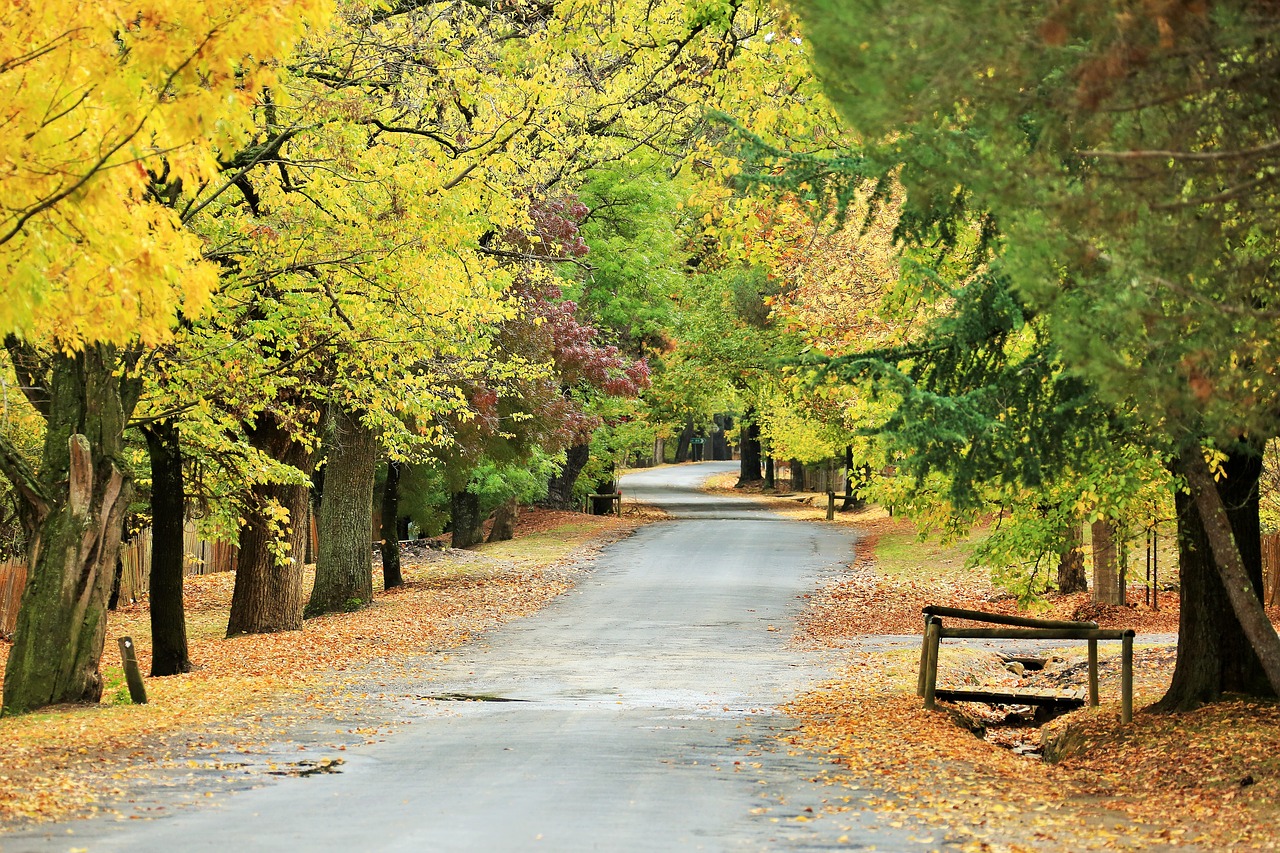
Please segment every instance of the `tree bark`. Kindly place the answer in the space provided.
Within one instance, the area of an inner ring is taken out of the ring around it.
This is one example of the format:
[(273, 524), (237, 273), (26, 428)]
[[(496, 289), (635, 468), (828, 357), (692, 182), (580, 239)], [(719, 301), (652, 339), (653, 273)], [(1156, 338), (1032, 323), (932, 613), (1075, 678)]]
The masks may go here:
[(48, 422), (39, 475), (30, 471), (14, 448), (0, 443), (0, 463), (19, 496), (24, 526), (27, 533), (29, 571), (5, 674), (3, 696), (4, 714), (22, 713), (55, 703), (99, 701), (103, 687), (99, 667), (105, 637), (106, 611), (132, 485), (126, 464), (121, 459), (124, 429), (138, 396), (138, 381), (116, 375), (126, 358), (114, 347), (97, 345), (70, 356), (58, 353), (45, 357), (13, 339), (7, 341), (26, 394)]
[(1066, 531), (1067, 549), (1061, 554), (1057, 570), (1057, 587), (1060, 594), (1072, 594), (1086, 591), (1088, 587), (1082, 547), (1082, 531), (1080, 521), (1074, 521)]
[(452, 536), (451, 543), (453, 548), (468, 548), (480, 543), (482, 539), (482, 535), (478, 496), (464, 490), (459, 492), (454, 492), (451, 497), (451, 526)]
[[(1180, 623), (1177, 656), (1173, 677), (1167, 693), (1152, 709), (1165, 713), (1190, 710), (1232, 693), (1268, 697), (1277, 695), (1235, 612), (1215, 561), (1214, 549), (1197, 504), (1198, 494), (1175, 493), (1178, 527), (1180, 586)], [(1232, 450), (1223, 466), (1226, 476), (1213, 488), (1224, 511), (1245, 573), (1255, 591), (1261, 587), (1261, 562), (1258, 481), (1261, 471), (1261, 456), (1242, 444)]]
[(710, 438), (711, 444), (711, 459), (715, 461), (726, 461), (731, 459), (727, 437), (727, 430), (732, 429), (732, 415), (715, 415), (715, 428)]
[(318, 518), (320, 546), (317, 557), (315, 583), (303, 615), (310, 617), (326, 613), (352, 611), (368, 605), (372, 599), (372, 506), (378, 454), (377, 434), (363, 422), (359, 413), (335, 406), (326, 440), (325, 489)]
[(541, 502), (544, 506), (555, 509), (571, 510), (576, 508), (574, 491), (579, 475), (591, 457), (588, 443), (570, 445), (566, 452), (566, 462), (560, 472), (549, 479), (547, 497)]
[(759, 433), (759, 425), (751, 411), (745, 418), (745, 427), (741, 434), (741, 440), (740, 477), (734, 488), (740, 488), (750, 484), (762, 483), (763, 477), (761, 471), (761, 447)]
[[(306, 548), (309, 486), (293, 484), (259, 484), (252, 488), (245, 514), (246, 520), (240, 531), (237, 569), (227, 635), (266, 633), (301, 629), (304, 602), (302, 558)], [(315, 463), (316, 452), (297, 442), (271, 411), (264, 411), (247, 434), (252, 446), (309, 475)], [(287, 510), (287, 519), (279, 520), (273, 513), (279, 508)]]
[(391, 589), (404, 584), (400, 560), (400, 542), (399, 505), (400, 463), (389, 459), (382, 498), (381, 539), (382, 537), (381, 551), (384, 582), (384, 589)]
[(681, 463), (689, 461), (692, 444), (692, 439), (694, 436), (694, 426), (693, 419), (691, 416), (686, 418), (685, 424), (681, 431), (678, 440), (675, 458), (675, 463)]
[(1238, 446), (1223, 465), (1226, 475), (1216, 486), (1198, 449), (1182, 453), (1178, 470), (1186, 477), (1190, 494), (1179, 494), (1179, 556), (1186, 558), (1180, 566), (1181, 598), (1178, 656), (1170, 689), (1156, 706), (1159, 711), (1182, 711), (1219, 699), (1228, 692), (1269, 697), (1280, 695), (1280, 639), (1262, 607), (1262, 557), (1257, 484), (1262, 468), (1261, 455)]
[(518, 519), (519, 508), (517, 499), (513, 497), (503, 502), (496, 510), (487, 542), (508, 541), (514, 539), (515, 525)]
[(1091, 523), (1093, 562), (1093, 600), (1098, 603), (1109, 605), (1124, 605), (1124, 600), (1120, 574), (1123, 569), (1119, 565), (1115, 540), (1116, 527), (1112, 521), (1101, 519)]
[(185, 492), (183, 476), (183, 459), (179, 442), (179, 429), (173, 421), (161, 421), (143, 430), (148, 446), (151, 474), (152, 547), (149, 602), (153, 654), (151, 676), (158, 677), (180, 674), (191, 671), (183, 599), (185, 564), (184, 532), (185, 510)]

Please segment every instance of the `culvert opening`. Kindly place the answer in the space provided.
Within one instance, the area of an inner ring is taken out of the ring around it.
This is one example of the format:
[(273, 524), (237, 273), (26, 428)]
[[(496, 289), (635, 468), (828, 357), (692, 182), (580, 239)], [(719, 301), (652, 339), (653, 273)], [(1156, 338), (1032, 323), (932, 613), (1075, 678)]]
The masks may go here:
[(1045, 749), (1042, 726), (1087, 704), (1086, 688), (1078, 683), (1076, 669), (1060, 656), (1038, 657), (1023, 655), (996, 654), (973, 661), (964, 679), (965, 687), (953, 690), (939, 689), (936, 693), (938, 700), (954, 702), (948, 709), (956, 723), (981, 739), (1032, 760), (1043, 760)]

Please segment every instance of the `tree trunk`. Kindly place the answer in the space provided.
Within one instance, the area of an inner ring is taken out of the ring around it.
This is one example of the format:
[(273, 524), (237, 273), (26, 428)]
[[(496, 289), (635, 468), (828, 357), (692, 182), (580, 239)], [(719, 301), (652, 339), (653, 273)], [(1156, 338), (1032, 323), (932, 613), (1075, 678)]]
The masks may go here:
[(459, 492), (454, 492), (451, 497), (451, 512), (452, 548), (468, 548), (480, 543), (482, 539), (482, 535), (478, 496), (464, 490)]
[(1093, 602), (1109, 605), (1124, 605), (1120, 573), (1123, 569), (1119, 566), (1115, 540), (1116, 527), (1112, 521), (1101, 519), (1091, 524), (1093, 563)]
[(750, 484), (761, 483), (763, 479), (761, 471), (761, 448), (759, 434), (759, 425), (750, 411), (745, 417), (746, 425), (741, 435), (740, 477), (734, 488), (740, 488)]
[(320, 548), (317, 557), (315, 583), (304, 614), (309, 617), (326, 613), (352, 611), (368, 605), (372, 599), (372, 506), (378, 454), (377, 434), (362, 422), (360, 414), (336, 406), (331, 416), (331, 427), (326, 438), (325, 489), (319, 513)]
[(686, 418), (686, 422), (679, 435), (675, 458), (675, 463), (681, 463), (689, 461), (692, 444), (692, 439), (694, 436), (694, 424), (691, 416)]
[(496, 510), (487, 542), (508, 541), (514, 539), (515, 527), (518, 517), (519, 508), (517, 499), (513, 497), (503, 502)]
[(763, 488), (772, 490), (776, 488), (775, 462), (772, 455), (765, 457)]
[[(108, 598), (107, 609), (113, 612), (118, 609), (123, 577), (123, 563), (118, 557), (117, 559), (111, 586), (111, 590)], [(123, 529), (122, 531), (122, 540), (121, 551), (124, 546)]]
[(1057, 572), (1057, 586), (1060, 594), (1072, 594), (1086, 591), (1088, 587), (1082, 547), (1082, 531), (1080, 521), (1074, 521), (1066, 531), (1067, 548), (1060, 556)]
[(152, 484), (151, 490), (152, 546), (149, 603), (153, 653), (151, 676), (158, 677), (180, 674), (191, 671), (183, 599), (185, 564), (184, 532), (185, 498), (183, 466), (178, 427), (172, 420), (154, 423), (143, 431), (148, 445)]
[(847, 445), (845, 449), (845, 493), (841, 511), (855, 511), (863, 509), (866, 505), (865, 499), (861, 497), (855, 487), (855, 480), (859, 488), (865, 483), (865, 473), (866, 465), (860, 466), (859, 473), (855, 478), (852, 447)]
[(587, 443), (571, 445), (567, 450), (565, 464), (559, 473), (549, 479), (547, 497), (541, 502), (544, 506), (555, 509), (568, 510), (576, 509), (574, 490), (580, 473), (590, 459), (590, 449)]
[(59, 353), (44, 359), (32, 349), (10, 339), (9, 346), (24, 389), (48, 423), (39, 475), (30, 472), (19, 454), (7, 444), (0, 445), (0, 463), (19, 496), (28, 545), (29, 577), (24, 591), (4, 680), (4, 714), (22, 713), (59, 702), (98, 702), (103, 688), (99, 667), (105, 636), (107, 602), (111, 589), (132, 484), (122, 457), (124, 427), (137, 399), (138, 381), (116, 375), (124, 360), (115, 348), (98, 345), (70, 356)]
[(382, 498), (381, 539), (382, 537), (381, 551), (384, 582), (384, 589), (391, 589), (404, 584), (400, 561), (400, 545), (401, 533), (399, 521), (400, 473), (400, 463), (389, 459)]
[[(259, 484), (252, 488), (239, 536), (237, 568), (227, 636), (301, 629), (304, 600), (302, 559), (308, 534), (307, 516), (310, 489), (307, 485), (285, 484)], [(295, 440), (269, 410), (260, 414), (254, 427), (247, 431), (251, 446), (309, 475), (315, 463), (315, 452)], [(281, 508), (287, 511), (287, 519), (279, 520), (275, 513)]]
[(728, 415), (715, 415), (716, 426), (711, 437), (712, 452), (711, 459), (715, 461), (726, 461), (731, 459), (727, 438), (727, 430), (732, 429), (732, 417)]
[[(1170, 688), (1153, 710), (1165, 712), (1187, 711), (1231, 693), (1267, 697), (1277, 694), (1236, 613), (1217, 565), (1216, 551), (1224, 547), (1222, 531), (1218, 531), (1219, 545), (1216, 550), (1196, 502), (1204, 498), (1191, 480), (1192, 494), (1176, 493), (1180, 566), (1180, 622), (1177, 658)], [(1255, 599), (1261, 587), (1261, 559), (1258, 487), (1262, 456), (1242, 444), (1233, 449), (1223, 466), (1226, 476), (1213, 489), (1225, 511), (1231, 537), (1237, 545), (1241, 576), (1247, 578)], [(1188, 476), (1196, 466), (1184, 459), (1179, 469)]]
[(791, 459), (789, 463), (789, 468), (791, 477), (790, 482), (790, 490), (794, 492), (804, 491), (805, 482), (805, 475), (803, 463), (796, 459)]

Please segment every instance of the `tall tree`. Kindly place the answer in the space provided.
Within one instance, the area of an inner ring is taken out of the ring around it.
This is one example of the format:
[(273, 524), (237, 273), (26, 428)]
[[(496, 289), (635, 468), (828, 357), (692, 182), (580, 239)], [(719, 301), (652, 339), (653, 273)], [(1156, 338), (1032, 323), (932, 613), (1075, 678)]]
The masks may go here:
[(105, 605), (132, 479), (121, 458), (124, 425), (138, 399), (137, 348), (166, 338), (179, 310), (192, 317), (205, 305), (216, 280), (215, 270), (201, 261), (200, 241), (183, 229), (174, 211), (149, 195), (153, 175), (163, 172), (197, 183), (216, 172), (216, 151), (234, 145), (250, 117), (244, 106), (274, 79), (274, 63), (306, 26), (322, 20), (318, 4), (283, 2), (265, 13), (246, 4), (150, 6), (144, 11), (123, 2), (15, 4), (0, 14), (0, 83), (10, 109), (2, 156), (14, 166), (1, 176), (0, 251), (6, 294), (0, 320), (11, 355), (49, 425), (40, 470), (32, 472), (7, 441), (0, 441), (0, 465), (23, 496), (31, 573), (5, 678), (4, 713), (22, 712), (54, 702), (96, 700), (102, 690), (98, 664), (102, 651)]
[[(1002, 234), (1001, 263), (1013, 286), (1042, 318), (1071, 372), (1087, 379), (1107, 406), (1132, 414), (1149, 442), (1178, 463), (1199, 510), (1213, 503), (1189, 461), (1206, 441), (1226, 451), (1243, 435), (1256, 442), (1280, 430), (1272, 373), (1278, 341), (1269, 278), (1278, 245), (1265, 236), (1277, 202), (1273, 175), (1276, 47), (1272, 37), (1280, 21), (1271, 8), (1248, 2), (1130, 6), (1118, 17), (1112, 5), (1082, 0), (985, 18), (989, 5), (911, 3), (888, 8), (875, 3), (814, 1), (801, 4), (828, 93), (868, 142), (863, 173), (898, 168), (916, 224), (946, 222), (957, 205), (992, 212)], [(1280, 641), (1256, 616), (1262, 609), (1255, 596), (1230, 597), (1233, 612), (1261, 656)], [(1228, 571), (1232, 546), (1213, 548), (1215, 570)], [(1166, 705), (1188, 705), (1177, 678)], [(1223, 660), (1203, 660), (1197, 665), (1221, 669)]]
[(316, 578), (306, 610), (311, 615), (364, 606), (372, 602), (372, 512), (374, 484), (378, 458), (378, 441), (376, 432), (361, 420), (361, 413), (336, 405), (330, 413), (331, 424), (326, 434), (325, 491), (321, 502), (319, 522), (322, 532), (316, 566)]
[(183, 599), (185, 564), (184, 532), (186, 512), (186, 496), (183, 472), (183, 457), (177, 424), (170, 420), (158, 422), (142, 430), (147, 442), (151, 473), (151, 512), (152, 542), (149, 593), (152, 651), (152, 677), (167, 676), (190, 671), (192, 666), (189, 656)]

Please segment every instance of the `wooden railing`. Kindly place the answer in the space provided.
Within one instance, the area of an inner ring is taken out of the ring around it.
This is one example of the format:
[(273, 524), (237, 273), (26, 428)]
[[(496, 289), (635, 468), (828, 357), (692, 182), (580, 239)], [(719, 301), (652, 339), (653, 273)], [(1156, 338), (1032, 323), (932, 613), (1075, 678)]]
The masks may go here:
[[(1097, 641), (1102, 640), (1120, 640), (1122, 644), (1121, 696), (1123, 724), (1131, 723), (1133, 706), (1132, 673), (1132, 655), (1135, 632), (1131, 629), (1100, 629), (1096, 623), (1037, 619), (930, 605), (923, 609), (925, 624), (917, 689), (927, 709), (935, 709), (937, 697), (958, 701), (1033, 705), (1076, 704), (1074, 699), (1061, 694), (1049, 695), (1042, 692), (948, 689), (943, 697), (937, 686), (937, 669), (940, 640), (947, 638), (1074, 640), (1088, 640), (1089, 689), (1088, 700), (1091, 707), (1099, 704)], [(943, 616), (1007, 627), (977, 628), (944, 628), (942, 622)]]

